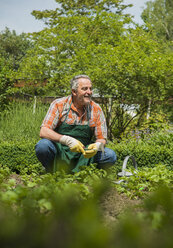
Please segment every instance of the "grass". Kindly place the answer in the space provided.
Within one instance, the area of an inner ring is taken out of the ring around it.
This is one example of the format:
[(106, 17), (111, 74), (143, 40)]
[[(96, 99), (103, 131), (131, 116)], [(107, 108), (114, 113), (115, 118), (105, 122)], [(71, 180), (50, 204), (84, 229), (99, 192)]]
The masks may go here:
[(35, 109), (35, 114), (33, 110), (34, 104), (34, 102), (28, 103), (26, 103), (12, 102), (9, 107), (10, 108), (0, 115), (0, 140), (24, 140), (33, 139), (38, 140), (39, 136), (39, 132), (40, 126), (45, 116), (49, 106), (38, 102)]

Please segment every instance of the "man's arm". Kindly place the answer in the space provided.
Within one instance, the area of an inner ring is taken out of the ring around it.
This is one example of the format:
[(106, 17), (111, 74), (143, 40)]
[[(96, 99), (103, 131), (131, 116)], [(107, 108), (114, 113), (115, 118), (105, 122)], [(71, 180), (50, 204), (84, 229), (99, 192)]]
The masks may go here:
[(94, 142), (98, 142), (104, 145), (105, 146), (107, 142), (106, 137), (107, 139), (107, 129), (105, 117), (103, 112), (101, 108), (100, 109), (100, 113), (99, 110), (97, 114), (96, 129), (96, 141)]
[(63, 135), (62, 135), (47, 127), (43, 127), (45, 126), (41, 127), (40, 132), (40, 138), (45, 138), (55, 142), (59, 142), (60, 138), (62, 138)]
[(106, 139), (97, 139), (96, 142), (99, 142), (104, 144), (105, 146), (106, 142)]
[(58, 142), (64, 145), (69, 146), (70, 150), (73, 152), (77, 152), (85, 154), (84, 147), (84, 145), (79, 141), (72, 137), (66, 135), (62, 135), (56, 132), (49, 128), (45, 127), (41, 127), (40, 133), (40, 137), (43, 138), (45, 138), (55, 142)]

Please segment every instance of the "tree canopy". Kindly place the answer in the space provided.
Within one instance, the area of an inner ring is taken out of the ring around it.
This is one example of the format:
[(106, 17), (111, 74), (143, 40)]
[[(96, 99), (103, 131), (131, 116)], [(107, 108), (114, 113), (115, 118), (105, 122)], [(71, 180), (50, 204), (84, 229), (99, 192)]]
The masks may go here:
[(1, 111), (5, 109), (7, 105), (8, 101), (7, 99), (7, 95), (9, 95), (9, 91), (12, 87), (14, 83), (14, 80), (13, 75), (18, 71), (19, 67), (19, 65), (25, 56), (26, 54), (27, 49), (32, 47), (31, 41), (26, 37), (26, 34), (17, 35), (15, 31), (10, 31), (7, 27), (5, 30), (0, 33), (0, 109)]
[[(117, 38), (124, 32), (123, 27), (125, 23), (129, 23), (130, 19), (128, 16), (120, 14), (126, 6), (122, 4), (122, 1), (100, 1), (57, 1), (57, 3), (61, 3), (61, 6), (55, 10), (33, 11), (33, 15), (38, 19), (44, 20), (48, 27), (38, 33), (34, 33), (31, 37), (34, 41), (35, 49), (30, 51), (28, 58), (23, 64), (24, 77), (27, 70), (32, 78), (50, 78), (52, 83), (58, 82), (59, 86), (56, 88), (60, 89), (60, 85), (64, 86), (67, 76), (71, 77), (73, 73), (77, 73), (76, 68), (74, 72), (70, 61), (77, 57), (79, 53), (82, 55), (86, 50), (90, 50), (87, 60), (88, 61), (90, 56), (95, 52), (96, 47), (98, 47), (102, 44), (115, 46)], [(83, 72), (86, 70), (86, 61), (79, 65)], [(53, 85), (54, 88), (57, 85)], [(88, 65), (89, 67), (90, 61)]]
[(123, 15), (123, 10), (128, 6), (122, 5), (122, 1), (56, 1), (62, 5), (55, 10), (33, 11), (33, 15), (39, 19), (43, 19), (47, 24), (47, 28), (37, 33), (32, 34), (32, 38), (34, 43), (34, 48), (30, 50), (21, 67), (24, 76), (28, 75), (32, 78), (38, 79), (49, 78), (49, 84), (50, 88), (57, 89), (57, 93), (67, 92), (69, 79), (74, 75), (80, 73), (85, 73), (91, 76), (100, 95), (115, 96), (118, 94), (123, 94), (124, 98), (132, 102), (146, 102), (151, 98), (154, 100), (164, 96), (164, 92), (165, 86), (170, 84), (170, 77), (168, 77), (171, 69), (165, 65), (172, 63), (171, 57), (166, 54), (164, 50), (164, 46), (158, 42), (157, 38), (139, 28), (131, 29), (124, 26), (132, 21), (129, 16)]
[(122, 11), (130, 5), (124, 5), (122, 0), (96, 0), (75, 1), (55, 0), (59, 4), (55, 10), (33, 11), (32, 13), (36, 18), (44, 21), (47, 26), (42, 31), (30, 34), (29, 38), (32, 42), (33, 46), (27, 50), (27, 54), (21, 61), (17, 76), (21, 78), (43, 81), (46, 77), (49, 81), (44, 89), (54, 96), (67, 94), (70, 93), (69, 81), (75, 74), (87, 74), (91, 77), (96, 91), (103, 100), (107, 97), (112, 99), (111, 101), (104, 103), (108, 127), (112, 131), (115, 126), (118, 126), (119, 133), (123, 132), (134, 117), (132, 119), (125, 109), (133, 104), (137, 117), (147, 112), (149, 104), (156, 104), (158, 100), (163, 100), (170, 90), (173, 77), (173, 59), (172, 54), (168, 53), (167, 46), (151, 31), (143, 27), (138, 27), (132, 28), (130, 25), (132, 22), (130, 15), (124, 14)]
[(25, 55), (28, 48), (32, 47), (31, 42), (27, 37), (25, 33), (23, 33), (19, 35), (16, 34), (15, 30), (9, 31), (11, 30), (7, 28), (1, 32), (0, 33), (0, 56), (6, 59), (10, 63), (12, 68), (16, 71), (19, 67), (19, 65), (21, 61)]
[(171, 41), (173, 41), (173, 1), (171, 0), (153, 0), (155, 1), (150, 1), (146, 2), (146, 7), (143, 11), (141, 16), (144, 22), (148, 24), (149, 24), (150, 28), (153, 28), (157, 34), (159, 38), (165, 39)]

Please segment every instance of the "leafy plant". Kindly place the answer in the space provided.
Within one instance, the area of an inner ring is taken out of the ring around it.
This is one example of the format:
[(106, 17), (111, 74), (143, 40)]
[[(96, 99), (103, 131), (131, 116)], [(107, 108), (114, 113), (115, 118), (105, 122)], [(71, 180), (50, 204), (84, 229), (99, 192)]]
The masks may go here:
[(162, 164), (159, 164), (152, 168), (146, 167), (140, 168), (136, 170), (135, 171), (131, 169), (133, 176), (127, 177), (122, 177), (123, 182), (116, 186), (121, 193), (125, 193), (130, 197), (145, 197), (149, 192), (153, 192), (160, 186), (167, 186), (168, 188), (172, 188), (173, 182), (173, 174), (172, 170), (169, 170), (166, 166)]

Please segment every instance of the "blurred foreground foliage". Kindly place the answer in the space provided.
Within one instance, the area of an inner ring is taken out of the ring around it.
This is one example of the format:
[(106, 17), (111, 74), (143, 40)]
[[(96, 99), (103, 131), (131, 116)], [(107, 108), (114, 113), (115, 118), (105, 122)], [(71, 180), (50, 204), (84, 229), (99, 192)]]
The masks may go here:
[(169, 188), (165, 187), (160, 187), (156, 192), (152, 194), (145, 200), (140, 213), (128, 212), (116, 227), (115, 231), (116, 230), (114, 238), (115, 242), (115, 247), (159, 247), (159, 248), (164, 247), (172, 247), (173, 241), (171, 237), (173, 229), (173, 193)]
[(111, 187), (111, 183), (104, 179), (106, 174), (91, 167), (74, 175), (52, 174), (43, 174), (39, 176), (36, 172), (18, 177), (17, 175), (10, 176), (9, 169), (1, 167), (0, 188), (1, 188), (0, 199), (0, 233), (1, 247), (27, 248), (34, 247), (41, 247), (45, 248), (62, 247), (72, 248), (81, 247), (96, 247), (100, 248), (127, 247), (172, 247), (173, 243), (172, 237), (173, 227), (173, 195), (171, 187), (164, 186), (164, 184), (152, 194), (148, 194), (143, 202), (137, 207), (127, 211), (118, 218), (118, 222), (112, 223), (109, 227), (104, 220), (104, 210), (102, 206), (102, 200)]
[[(172, 169), (173, 155), (173, 134), (171, 130), (161, 130), (164, 125), (161, 120), (158, 126), (153, 125), (150, 119), (150, 126), (154, 132), (146, 132), (146, 125), (143, 129), (132, 132), (120, 141), (108, 142), (108, 146), (116, 151), (118, 158), (116, 165), (106, 170), (98, 169), (93, 165), (82, 167), (80, 173), (68, 174), (63, 171), (47, 175), (36, 158), (34, 147), (39, 138), (38, 133), (39, 127), (46, 111), (37, 103), (36, 114), (32, 113), (34, 108), (24, 105), (21, 110), (21, 104), (16, 104), (12, 111), (7, 109), (1, 116), (0, 123), (0, 224), (0, 241), (1, 247), (15, 247), (19, 248), (40, 247), (95, 247), (149, 247), (172, 247), (173, 242), (171, 238), (172, 233), (173, 199), (172, 191), (173, 175)], [(121, 195), (125, 195), (134, 200), (140, 199), (140, 207), (134, 207), (132, 211), (116, 216), (116, 221), (108, 225), (105, 221), (105, 214), (102, 200), (106, 199), (106, 195), (112, 188)], [(117, 174), (121, 169), (122, 163), (126, 155), (134, 155), (138, 164), (138, 172), (134, 171), (131, 162), (128, 166), (134, 176), (120, 179), (124, 180), (119, 184)]]
[[(109, 146), (115, 150), (118, 156), (117, 164), (108, 170), (96, 169), (95, 165), (91, 165), (87, 167), (83, 167), (79, 173), (71, 174), (67, 174), (63, 171), (52, 174), (46, 174), (41, 166), (37, 161), (34, 150), (36, 139), (14, 139), (13, 141), (1, 140), (0, 152), (0, 242), (2, 247), (30, 248), (31, 247), (67, 247), (72, 248), (89, 246), (102, 248), (125, 247), (172, 247), (173, 243), (172, 239), (173, 219), (173, 196), (172, 192), (173, 178), (173, 173), (171, 169), (173, 134), (161, 132), (154, 135), (150, 135), (142, 139), (137, 139), (125, 140), (118, 144), (109, 143)], [(107, 225), (105, 221), (104, 207), (101, 202), (112, 187), (120, 194), (126, 195), (132, 199), (140, 199), (141, 205), (117, 217), (117, 221)], [(116, 184), (121, 179), (117, 177), (117, 173), (121, 168), (124, 157), (130, 154), (134, 154), (138, 164), (138, 171), (135, 173), (130, 163), (128, 169), (132, 170), (133, 176), (126, 178), (122, 178), (122, 183)], [(158, 190), (161, 185), (163, 187)]]

